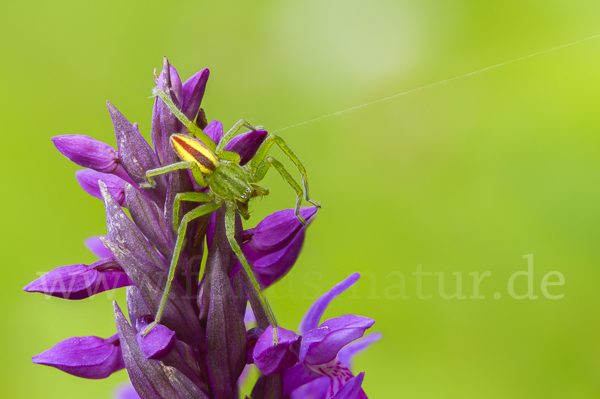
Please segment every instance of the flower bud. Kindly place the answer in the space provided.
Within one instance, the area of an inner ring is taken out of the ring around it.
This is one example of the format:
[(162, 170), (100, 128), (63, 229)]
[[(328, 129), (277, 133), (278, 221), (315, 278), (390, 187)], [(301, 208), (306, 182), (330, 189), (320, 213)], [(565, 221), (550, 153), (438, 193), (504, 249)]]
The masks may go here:
[(203, 130), (217, 145), (219, 143), (223, 136), (224, 131), (223, 126), (221, 122), (216, 120), (212, 120)]
[(138, 323), (137, 329), (136, 340), (140, 349), (147, 359), (160, 359), (168, 355), (174, 347), (176, 340), (175, 332), (160, 324), (155, 325), (148, 333), (146, 336), (142, 336), (145, 329), (149, 324), (142, 321)]
[(269, 326), (257, 341), (254, 348), (253, 354), (254, 362), (261, 372), (265, 375), (274, 374), (278, 374), (291, 367), (297, 362), (298, 358), (291, 347), (298, 341), (299, 337), (292, 331), (277, 327), (277, 336), (278, 340), (277, 345), (273, 345), (273, 327)]
[[(294, 209), (286, 209), (272, 214), (263, 219), (256, 227), (252, 236), (249, 242), (252, 247), (258, 251), (266, 253), (273, 253), (281, 250), (289, 244), (299, 232), (303, 226), (294, 213)], [(304, 207), (300, 209), (300, 214), (306, 221), (310, 220), (317, 210), (317, 207)]]
[(106, 339), (95, 336), (77, 337), (69, 338), (58, 343), (53, 347), (37, 355), (33, 356), (32, 361), (37, 364), (42, 364), (54, 367), (73, 375), (84, 378), (93, 379), (99, 379), (106, 378), (115, 372), (125, 367), (121, 350), (118, 333)]
[(89, 168), (104, 173), (112, 173), (119, 165), (118, 154), (116, 150), (107, 144), (85, 135), (78, 134), (54, 136), (52, 140), (57, 149), (71, 161), (85, 168)]
[(238, 153), (241, 156), (240, 165), (244, 165), (252, 159), (268, 135), (267, 131), (263, 130), (257, 130), (244, 133), (237, 136), (227, 143), (224, 149), (230, 151)]
[[(193, 121), (197, 114), (204, 94), (209, 74), (209, 70), (205, 68), (195, 74), (183, 83), (182, 87), (183, 93), (183, 104), (182, 111), (189, 119)], [(172, 71), (170, 75), (174, 75)]]
[(94, 197), (101, 199), (103, 198), (101, 192), (98, 182), (100, 180), (106, 184), (108, 190), (113, 196), (120, 206), (125, 207), (127, 206), (126, 202), (125, 191), (127, 182), (124, 180), (114, 175), (99, 172), (90, 169), (78, 170), (75, 175), (81, 187), (89, 194)]
[(132, 285), (133, 283), (114, 258), (104, 258), (90, 265), (78, 264), (59, 267), (45, 274), (22, 289), (27, 292), (39, 292), (49, 295), (66, 299), (75, 300), (84, 299), (102, 292), (126, 286)]

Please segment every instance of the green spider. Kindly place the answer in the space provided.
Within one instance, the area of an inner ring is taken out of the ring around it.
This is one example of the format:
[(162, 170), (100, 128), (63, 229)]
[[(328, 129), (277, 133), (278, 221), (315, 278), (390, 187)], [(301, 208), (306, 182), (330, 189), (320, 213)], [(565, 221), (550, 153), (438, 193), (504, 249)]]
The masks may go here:
[[(242, 128), (256, 130), (256, 128), (244, 120), (238, 121), (223, 137), (218, 145), (175, 106), (170, 97), (164, 91), (155, 89), (155, 95), (161, 98), (171, 111), (188, 128), (189, 134), (172, 134), (170, 141), (173, 148), (182, 161), (146, 172), (147, 183), (142, 183), (139, 187), (151, 189), (157, 187), (152, 177), (182, 169), (190, 169), (196, 183), (202, 187), (209, 187), (208, 193), (196, 192), (178, 193), (174, 199), (173, 224), (177, 237), (167, 281), (155, 319), (144, 331), (144, 336), (161, 320), (180, 254), (185, 238), (187, 226), (190, 221), (215, 211), (226, 203), (225, 225), (227, 237), (232, 249), (239, 259), (259, 296), (272, 325), (276, 327), (276, 321), (253, 273), (235, 237), (235, 220), (236, 210), (247, 220), (249, 216), (247, 209), (248, 202), (251, 198), (268, 194), (269, 190), (255, 184), (262, 180), (272, 165), (294, 189), (297, 195), (295, 214), (302, 224), (306, 223), (299, 212), (303, 194), (306, 201), (320, 208), (320, 203), (310, 199), (306, 171), (301, 162), (281, 138), (273, 134), (269, 134), (252, 159), (245, 165), (241, 167), (239, 154), (223, 150), (226, 144), (242, 132)], [(281, 163), (267, 154), (275, 142), (297, 167), (301, 174), (303, 187), (298, 184)], [(185, 214), (179, 224), (180, 201), (200, 202), (204, 203)]]

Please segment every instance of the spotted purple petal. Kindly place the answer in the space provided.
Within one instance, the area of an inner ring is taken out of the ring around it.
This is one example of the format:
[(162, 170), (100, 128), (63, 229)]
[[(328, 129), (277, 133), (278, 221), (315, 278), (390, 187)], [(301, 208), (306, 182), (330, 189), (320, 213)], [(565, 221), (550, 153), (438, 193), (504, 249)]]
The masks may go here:
[(301, 322), (299, 328), (300, 333), (304, 334), (310, 330), (315, 328), (318, 326), (321, 316), (331, 301), (347, 289), (351, 287), (360, 277), (360, 273), (353, 273), (322, 296), (314, 302), (306, 313)]
[(367, 399), (366, 395), (362, 392), (361, 387), (364, 377), (364, 372), (361, 372), (360, 374), (352, 378), (348, 381), (339, 389), (335, 395), (331, 396), (331, 399)]
[(66, 299), (75, 300), (84, 299), (102, 292), (126, 286), (132, 285), (133, 283), (115, 259), (112, 257), (99, 260), (90, 265), (80, 264), (58, 267), (30, 283), (23, 290), (27, 292), (39, 292), (49, 295)]
[(298, 341), (299, 336), (292, 331), (277, 327), (277, 333), (278, 341), (277, 345), (273, 345), (273, 327), (269, 326), (257, 341), (253, 352), (254, 362), (261, 372), (265, 375), (280, 373), (294, 365), (298, 359), (296, 354), (292, 350), (292, 346)]
[(99, 379), (106, 378), (115, 372), (125, 367), (121, 351), (118, 334), (116, 334), (106, 339), (94, 336), (78, 337), (69, 338), (58, 343), (53, 347), (37, 355), (32, 358), (33, 363), (51, 366), (73, 375), (84, 378), (93, 379)]
[(105, 183), (108, 190), (119, 204), (121, 207), (126, 207), (125, 189), (127, 182), (120, 178), (114, 175), (99, 172), (90, 169), (78, 170), (75, 175), (81, 187), (90, 195), (97, 198), (102, 199), (101, 191), (98, 182), (101, 181)]

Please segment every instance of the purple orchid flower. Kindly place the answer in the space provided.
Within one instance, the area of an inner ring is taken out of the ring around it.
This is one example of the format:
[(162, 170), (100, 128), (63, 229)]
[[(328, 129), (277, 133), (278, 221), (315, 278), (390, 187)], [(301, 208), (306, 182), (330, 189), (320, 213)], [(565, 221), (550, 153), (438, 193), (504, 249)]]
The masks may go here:
[[(179, 193), (201, 190), (184, 170), (156, 177), (156, 189), (142, 191), (137, 184), (146, 180), (146, 171), (173, 163), (177, 158), (168, 142), (172, 134), (181, 133), (185, 128), (162, 102), (156, 99), (152, 115), (152, 146), (145, 141), (135, 123), (131, 123), (111, 103), (107, 103), (116, 134), (116, 148), (83, 135), (59, 136), (53, 139), (57, 149), (75, 163), (87, 169), (77, 172), (76, 178), (87, 193), (104, 201), (108, 233), (86, 240), (86, 246), (100, 259), (90, 265), (79, 264), (59, 267), (27, 285), (25, 291), (42, 293), (68, 299), (81, 299), (109, 290), (126, 286), (128, 320), (115, 302), (116, 334), (106, 339), (92, 336), (68, 338), (33, 358), (34, 363), (48, 365), (83, 378), (105, 378), (125, 367), (132, 383), (118, 392), (120, 399), (194, 398), (227, 399), (237, 397), (240, 377), (247, 364), (254, 362), (267, 374), (256, 383), (252, 397), (257, 398), (268, 389), (270, 398), (283, 398), (286, 379), (295, 380), (291, 372), (299, 365), (315, 374), (314, 382), (325, 375), (311, 369), (320, 367), (325, 351), (320, 345), (324, 342), (335, 342), (340, 349), (353, 335), (347, 331), (366, 329), (366, 318), (332, 321), (308, 328), (301, 339), (294, 333), (280, 328), (278, 346), (269, 349), (263, 337), (268, 337), (269, 325), (265, 314), (254, 314), (258, 330), (247, 332), (243, 318), (248, 303), (254, 304), (257, 298), (227, 239), (224, 226), (224, 208), (188, 224), (187, 241), (183, 248), (161, 323), (145, 336), (141, 333), (154, 319), (167, 278), (168, 265), (174, 251), (175, 237), (172, 219), (174, 198)], [(282, 210), (268, 216), (256, 228), (243, 231), (239, 219), (236, 238), (251, 263), (261, 286), (267, 287), (283, 277), (296, 262), (304, 242), (307, 227), (300, 224), (291, 210)], [(167, 93), (185, 115), (217, 142), (223, 137), (223, 125), (217, 121), (208, 122), (201, 104), (209, 73), (206, 68), (182, 83), (176, 70), (165, 60), (163, 70), (156, 80), (159, 89)], [(224, 148), (239, 154), (243, 164), (252, 159), (267, 136), (267, 131), (259, 130), (239, 135)], [(362, 373), (335, 386), (337, 398), (349, 398), (361, 389)], [(301, 208), (301, 215), (310, 223), (314, 218), (316, 208)], [(182, 203), (181, 215), (193, 208), (194, 203)], [(350, 345), (334, 354), (340, 362)], [(256, 357), (248, 356), (248, 347), (259, 351)], [(316, 335), (320, 331), (330, 328), (332, 334)], [(311, 383), (307, 380), (302, 384), (294, 383), (301, 388)], [(205, 257), (204, 273), (199, 275)]]
[(361, 387), (364, 373), (354, 376), (350, 369), (350, 362), (353, 356), (381, 337), (380, 333), (374, 333), (354, 343), (374, 324), (374, 320), (362, 316), (346, 315), (327, 320), (319, 325), (319, 321), (326, 308), (332, 300), (355, 283), (361, 275), (355, 272), (317, 300), (306, 313), (299, 327), (302, 337), (291, 331), (278, 328), (278, 336), (282, 337), (280, 344), (272, 346), (273, 328), (267, 328), (253, 347), (253, 357), (256, 365), (264, 375), (283, 373), (283, 384), (282, 393), (285, 398), (289, 395), (291, 399), (367, 398)]

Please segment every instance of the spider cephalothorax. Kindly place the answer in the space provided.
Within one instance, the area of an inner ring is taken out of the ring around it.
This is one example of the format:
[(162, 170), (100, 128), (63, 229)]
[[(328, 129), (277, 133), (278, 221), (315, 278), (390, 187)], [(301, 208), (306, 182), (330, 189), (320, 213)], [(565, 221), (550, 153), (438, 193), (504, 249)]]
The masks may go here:
[[(239, 154), (224, 150), (225, 146), (245, 128), (254, 131), (258, 129), (242, 119), (224, 135), (218, 145), (195, 124), (186, 117), (172, 102), (170, 96), (160, 90), (156, 90), (155, 94), (162, 99), (172, 112), (189, 129), (189, 135), (181, 134), (172, 135), (170, 141), (172, 147), (182, 161), (147, 171), (146, 175), (148, 182), (140, 186), (144, 188), (155, 188), (155, 183), (151, 177), (182, 169), (190, 169), (197, 184), (202, 187), (209, 187), (208, 192), (185, 192), (176, 195), (173, 207), (173, 225), (177, 233), (177, 240), (170, 266), (168, 281), (154, 322), (145, 330), (146, 334), (161, 318), (184, 240), (188, 223), (195, 219), (208, 214), (226, 204), (226, 230), (229, 243), (236, 254), (262, 300), (264, 309), (269, 316), (272, 325), (276, 327), (275, 320), (246, 259), (235, 237), (235, 214), (237, 209), (243, 218), (248, 218), (248, 202), (250, 198), (268, 194), (269, 190), (255, 184), (262, 180), (272, 165), (294, 189), (297, 195), (295, 214), (301, 223), (306, 224), (299, 211), (303, 196), (309, 202), (315, 206), (320, 207), (319, 203), (310, 199), (305, 168), (281, 137), (272, 134), (268, 135), (255, 154), (244, 166), (240, 166), (241, 158)], [(296, 166), (301, 174), (303, 186), (299, 185), (280, 162), (266, 154), (275, 142)], [(203, 203), (184, 215), (180, 223), (179, 212), (181, 201), (187, 201)]]

